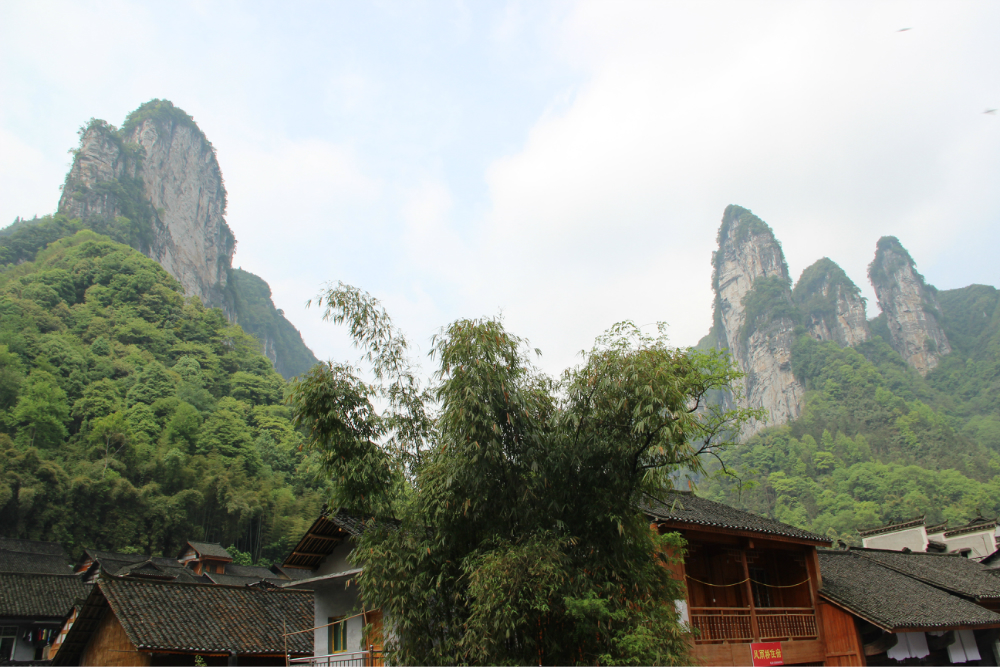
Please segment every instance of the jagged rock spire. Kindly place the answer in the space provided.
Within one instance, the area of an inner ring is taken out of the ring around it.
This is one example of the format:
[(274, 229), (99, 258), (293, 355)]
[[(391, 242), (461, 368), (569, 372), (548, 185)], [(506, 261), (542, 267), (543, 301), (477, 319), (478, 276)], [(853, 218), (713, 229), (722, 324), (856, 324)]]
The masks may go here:
[(922, 275), (916, 271), (915, 262), (896, 237), (886, 236), (878, 241), (874, 260), (869, 266), (868, 273), (889, 331), (890, 345), (912, 366), (923, 375), (938, 365), (940, 358), (951, 352), (951, 346), (938, 320), (941, 312), (934, 287), (926, 284)]
[(768, 225), (750, 211), (733, 204), (726, 209), (718, 235), (719, 249), (713, 254), (715, 302), (715, 322), (713, 330), (716, 345), (721, 349), (727, 348), (739, 368), (745, 373), (743, 406), (764, 408), (768, 414), (767, 423), (758, 422), (747, 427), (742, 436), (747, 437), (765, 426), (784, 423), (800, 415), (804, 388), (792, 374), (791, 354), (796, 318), (787, 267), (781, 247)]
[(793, 298), (798, 308), (805, 330), (817, 340), (833, 340), (843, 347), (856, 345), (870, 339), (870, 333), (865, 311), (865, 300), (861, 295), (861, 291), (838, 265), (830, 259), (824, 257), (804, 270), (793, 291)]

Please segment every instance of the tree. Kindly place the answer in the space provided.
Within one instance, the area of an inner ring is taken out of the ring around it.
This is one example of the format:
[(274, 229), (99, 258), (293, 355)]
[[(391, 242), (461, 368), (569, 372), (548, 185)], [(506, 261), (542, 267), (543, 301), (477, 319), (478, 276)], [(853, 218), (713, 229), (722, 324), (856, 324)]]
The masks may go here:
[[(364, 384), (349, 365), (319, 365), (293, 386), (291, 398), (299, 422), (310, 429), (309, 446), (320, 451), (336, 488), (333, 501), (344, 508), (362, 508), (368, 523), (353, 557), (364, 570), (361, 580), (364, 606), (381, 608), (393, 617), (394, 633), (388, 647), (398, 663), (572, 663), (683, 664), (689, 661), (684, 634), (672, 601), (682, 593), (664, 566), (667, 551), (682, 546), (678, 535), (656, 536), (639, 509), (646, 498), (663, 490), (669, 474), (681, 468), (700, 468), (702, 455), (716, 453), (754, 412), (704, 406), (709, 391), (730, 388), (738, 375), (719, 354), (670, 348), (663, 335), (647, 337), (631, 324), (617, 325), (557, 383), (533, 368), (527, 342), (507, 332), (499, 320), (459, 320), (435, 338), (432, 354), (439, 364), (433, 395), (440, 412), (430, 421), (430, 396), (421, 390), (403, 353), (407, 345), (376, 300), (357, 289), (341, 285), (324, 293), (327, 319), (349, 323), (352, 336), (374, 368), (375, 385)], [(378, 395), (401, 397), (379, 414), (371, 400)]]
[(20, 396), (12, 412), (12, 422), (21, 425), (19, 437), (28, 446), (54, 446), (60, 443), (68, 434), (65, 424), (69, 419), (69, 409), (66, 394), (58, 385), (56, 378), (49, 373), (39, 370), (32, 371), (25, 383), (25, 387)]
[(108, 466), (113, 457), (121, 453), (124, 448), (131, 443), (133, 436), (127, 415), (123, 412), (119, 411), (97, 419), (93, 423), (93, 427), (90, 435), (91, 439), (103, 452), (102, 479), (106, 476)]
[(128, 391), (127, 396), (129, 406), (140, 402), (150, 404), (161, 398), (172, 396), (175, 391), (175, 384), (167, 370), (158, 362), (154, 361), (149, 363), (139, 372), (135, 385)]

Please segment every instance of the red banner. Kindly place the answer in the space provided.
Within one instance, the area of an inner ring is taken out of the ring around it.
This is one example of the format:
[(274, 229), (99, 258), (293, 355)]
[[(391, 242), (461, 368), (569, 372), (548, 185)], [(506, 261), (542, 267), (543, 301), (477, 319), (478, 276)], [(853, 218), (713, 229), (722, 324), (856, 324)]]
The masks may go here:
[(784, 665), (782, 654), (781, 642), (769, 642), (767, 643), (751, 643), (752, 660), (753, 667), (768, 667)]

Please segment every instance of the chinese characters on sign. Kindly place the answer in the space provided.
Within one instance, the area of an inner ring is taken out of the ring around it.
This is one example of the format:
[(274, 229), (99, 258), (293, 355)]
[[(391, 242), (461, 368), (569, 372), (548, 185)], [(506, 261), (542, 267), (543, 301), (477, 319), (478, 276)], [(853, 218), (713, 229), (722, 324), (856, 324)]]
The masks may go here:
[(767, 643), (752, 643), (751, 648), (753, 667), (769, 667), (773, 666), (784, 665), (782, 654), (781, 642), (769, 642)]

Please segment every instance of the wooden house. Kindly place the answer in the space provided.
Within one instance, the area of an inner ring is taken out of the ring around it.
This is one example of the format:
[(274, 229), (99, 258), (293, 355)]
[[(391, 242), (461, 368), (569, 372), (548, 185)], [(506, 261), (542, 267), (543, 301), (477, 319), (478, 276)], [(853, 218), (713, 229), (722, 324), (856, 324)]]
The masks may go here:
[(177, 558), (181, 565), (190, 568), (196, 575), (209, 574), (225, 574), (226, 566), (233, 561), (232, 557), (224, 547), (217, 543), (208, 543), (188, 541), (181, 550)]
[(683, 580), (686, 598), (680, 605), (681, 615), (694, 631), (693, 652), (698, 662), (708, 665), (753, 665), (761, 650), (778, 664), (818, 664), (827, 660), (827, 646), (819, 593), (822, 583), (816, 548), (831, 544), (827, 538), (684, 492), (669, 492), (662, 499), (648, 503), (644, 509), (658, 532), (679, 532), (687, 542), (685, 560), (674, 568), (676, 578)]
[(52, 660), (54, 665), (193, 665), (198, 657), (208, 665), (285, 665), (288, 659), (311, 654), (312, 594), (304, 591), (285, 591), (263, 586), (233, 586), (192, 584), (123, 577), (104, 576), (93, 585)]
[(360, 535), (364, 527), (362, 521), (342, 510), (335, 512), (324, 510), (299, 541), (282, 564), (282, 571), (295, 579), (281, 584), (283, 589), (313, 590), (315, 601), (314, 615), (313, 657), (308, 660), (312, 665), (330, 666), (340, 664), (381, 664), (383, 619), (381, 610), (364, 609), (360, 604), (357, 576), (362, 572), (348, 561), (354, 546), (353, 539)]

